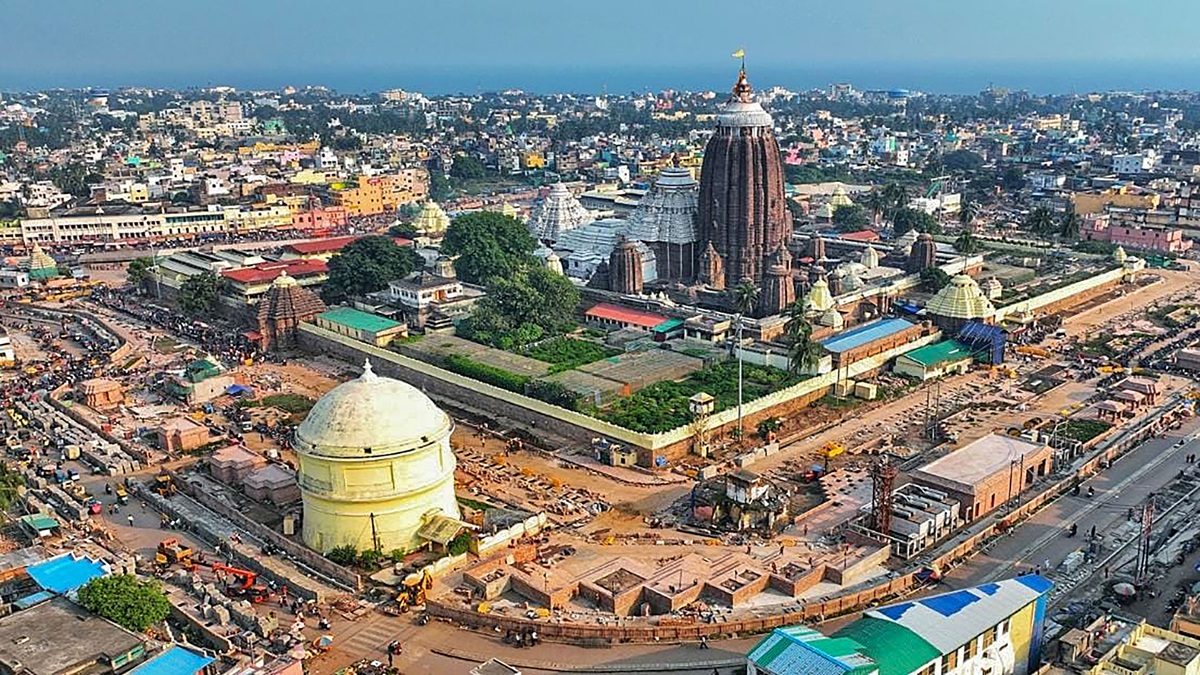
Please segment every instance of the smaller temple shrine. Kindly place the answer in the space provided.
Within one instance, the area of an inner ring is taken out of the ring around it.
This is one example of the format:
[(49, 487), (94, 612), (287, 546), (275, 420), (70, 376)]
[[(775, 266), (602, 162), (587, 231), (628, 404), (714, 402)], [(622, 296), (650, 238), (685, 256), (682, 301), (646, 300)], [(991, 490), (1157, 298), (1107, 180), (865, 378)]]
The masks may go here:
[(260, 346), (266, 351), (294, 348), (296, 332), (301, 322), (314, 320), (316, 316), (326, 311), (326, 305), (316, 294), (302, 286), (284, 271), (272, 284), (259, 303), (256, 315)]

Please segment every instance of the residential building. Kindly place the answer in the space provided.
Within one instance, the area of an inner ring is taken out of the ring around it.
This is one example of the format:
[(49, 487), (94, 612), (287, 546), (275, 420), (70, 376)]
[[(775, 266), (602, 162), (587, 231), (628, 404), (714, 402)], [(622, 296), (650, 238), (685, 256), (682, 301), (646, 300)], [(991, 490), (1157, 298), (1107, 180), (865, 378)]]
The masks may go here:
[(0, 672), (27, 675), (63, 675), (73, 673), (113, 674), (126, 671), (129, 666), (144, 660), (147, 653), (146, 644), (141, 637), (87, 611), (64, 597), (59, 597), (0, 619)]
[(966, 675), (980, 672), (992, 675), (1029, 675), (1038, 671), (1041, 660), (1041, 642), (1047, 599), (1052, 583), (1039, 575), (1028, 575), (868, 610), (860, 618), (828, 636), (804, 625), (776, 629), (748, 653), (747, 675)]
[(1193, 241), (1185, 238), (1181, 229), (1137, 223), (1124, 220), (1113, 214), (1101, 214), (1091, 217), (1085, 218), (1079, 235), (1085, 241), (1105, 241), (1130, 249), (1169, 254), (1181, 254), (1191, 249)]

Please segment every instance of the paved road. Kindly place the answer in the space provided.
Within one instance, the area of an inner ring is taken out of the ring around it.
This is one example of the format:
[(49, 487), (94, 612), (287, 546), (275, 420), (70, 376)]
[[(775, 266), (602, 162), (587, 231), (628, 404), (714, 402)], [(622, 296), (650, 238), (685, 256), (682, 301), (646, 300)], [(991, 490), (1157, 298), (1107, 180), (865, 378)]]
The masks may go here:
[[(1111, 468), (1083, 483), (1080, 496), (1064, 496), (1020, 525), (1012, 535), (998, 540), (989, 551), (980, 554), (947, 575), (946, 585), (960, 587), (986, 582), (1044, 565), (1048, 559), (1052, 568), (1058, 566), (1068, 554), (1086, 545), (1086, 535), (1094, 525), (1105, 540), (1106, 551), (1110, 551), (1138, 527), (1127, 520), (1127, 510), (1133, 508), (1137, 512), (1149, 494), (1160, 489), (1172, 480), (1185, 465), (1186, 454), (1200, 452), (1200, 440), (1193, 439), (1182, 444), (1177, 443), (1200, 430), (1200, 419), (1193, 419), (1163, 437), (1149, 440), (1119, 459)], [(1065, 530), (1072, 523), (1078, 524), (1078, 536), (1067, 538)], [(1096, 495), (1089, 499), (1086, 494), (1088, 486), (1095, 487)]]

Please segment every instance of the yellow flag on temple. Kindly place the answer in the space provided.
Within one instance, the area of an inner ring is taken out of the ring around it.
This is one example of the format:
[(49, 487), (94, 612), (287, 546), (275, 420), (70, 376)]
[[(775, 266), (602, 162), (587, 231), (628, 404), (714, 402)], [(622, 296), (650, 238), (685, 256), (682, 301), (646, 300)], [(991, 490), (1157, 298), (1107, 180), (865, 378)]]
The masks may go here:
[(734, 58), (743, 58), (745, 57), (745, 53), (744, 49), (739, 49), (739, 50), (733, 53), (732, 56)]

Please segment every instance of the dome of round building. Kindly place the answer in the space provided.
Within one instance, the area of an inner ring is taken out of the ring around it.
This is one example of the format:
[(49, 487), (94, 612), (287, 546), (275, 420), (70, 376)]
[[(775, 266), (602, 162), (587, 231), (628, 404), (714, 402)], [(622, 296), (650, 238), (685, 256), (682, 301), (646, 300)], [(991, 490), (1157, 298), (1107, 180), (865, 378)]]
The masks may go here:
[(529, 232), (538, 240), (555, 243), (563, 233), (593, 221), (594, 217), (571, 193), (562, 182), (552, 184), (547, 195), (535, 206), (528, 223)]
[(452, 420), (430, 398), (413, 386), (401, 381), (376, 375), (367, 362), (360, 377), (337, 386), (318, 400), (296, 431), (297, 448), (301, 453), (326, 457), (347, 457), (362, 458), (365, 450), (375, 457), (393, 452), (403, 452), (428, 443), (450, 433)]
[(959, 274), (952, 278), (950, 283), (936, 293), (926, 305), (927, 314), (954, 319), (978, 319), (989, 318), (995, 314), (995, 308), (974, 279), (964, 274)]

